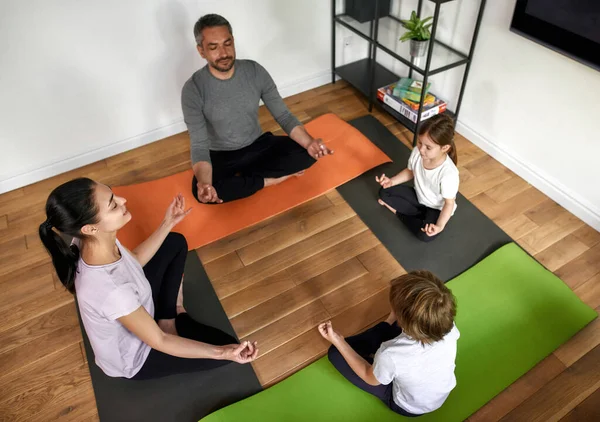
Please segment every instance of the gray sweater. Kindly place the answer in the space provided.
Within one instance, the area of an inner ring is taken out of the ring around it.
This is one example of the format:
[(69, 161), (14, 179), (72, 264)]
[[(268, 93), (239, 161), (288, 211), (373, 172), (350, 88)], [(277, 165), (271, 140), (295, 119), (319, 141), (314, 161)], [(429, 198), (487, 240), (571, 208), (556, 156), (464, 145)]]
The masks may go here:
[(259, 100), (262, 99), (272, 115), (287, 134), (301, 124), (284, 103), (270, 75), (262, 66), (252, 60), (236, 60), (234, 74), (229, 80), (220, 80), (214, 77), (206, 66), (194, 73), (184, 86), (182, 92), (182, 106), (185, 122), (188, 128), (191, 142), (191, 156), (192, 164), (202, 161), (211, 162), (209, 151), (236, 150), (252, 144), (262, 133), (258, 118)]

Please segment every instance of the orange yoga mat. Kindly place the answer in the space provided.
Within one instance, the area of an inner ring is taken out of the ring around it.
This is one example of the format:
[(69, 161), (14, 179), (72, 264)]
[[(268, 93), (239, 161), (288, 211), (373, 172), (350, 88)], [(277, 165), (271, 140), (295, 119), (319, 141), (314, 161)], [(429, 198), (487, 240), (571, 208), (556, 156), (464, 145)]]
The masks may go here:
[(201, 204), (196, 201), (191, 193), (192, 170), (187, 171), (153, 181), (114, 188), (114, 193), (127, 199), (127, 207), (132, 215), (132, 220), (118, 232), (118, 238), (126, 247), (133, 249), (144, 240), (156, 229), (163, 218), (168, 205), (176, 194), (182, 193), (186, 200), (186, 207), (193, 207), (192, 211), (174, 230), (185, 235), (190, 250), (198, 248), (285, 211), (321, 195), (354, 178), (374, 167), (391, 160), (359, 131), (333, 114), (326, 114), (308, 123), (305, 127), (313, 137), (322, 139), (330, 149), (334, 150), (334, 154), (320, 159), (300, 177), (293, 177), (277, 185), (265, 188), (250, 197), (222, 204)]

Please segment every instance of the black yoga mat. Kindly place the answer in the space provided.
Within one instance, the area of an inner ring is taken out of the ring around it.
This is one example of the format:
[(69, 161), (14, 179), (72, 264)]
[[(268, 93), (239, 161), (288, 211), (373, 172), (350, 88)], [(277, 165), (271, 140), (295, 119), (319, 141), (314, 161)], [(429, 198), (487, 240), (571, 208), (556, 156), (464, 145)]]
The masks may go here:
[[(368, 115), (348, 122), (360, 131), (392, 159), (394, 163), (387, 163), (373, 169), (337, 188), (342, 196), (394, 257), (407, 271), (422, 269), (430, 270), (444, 281), (452, 279), (478, 262), (503, 245), (512, 241), (510, 237), (463, 196), (459, 193), (457, 197), (457, 210), (442, 233), (432, 242), (426, 243), (419, 241), (402, 223), (396, 216), (377, 203), (379, 186), (374, 177), (384, 173), (389, 176), (394, 175), (406, 167), (411, 151), (373, 116)], [(458, 156), (460, 164), (460, 150)]]
[[(197, 421), (211, 412), (261, 391), (261, 386), (250, 364), (244, 365), (233, 363), (213, 370), (175, 375), (153, 380), (138, 381), (107, 377), (94, 362), (94, 355), (80, 320), (99, 416), (101, 422), (126, 421), (162, 422), (173, 421)], [(237, 337), (217, 297), (196, 253), (193, 251), (188, 253), (184, 275), (184, 306), (192, 318), (199, 322), (216, 327)]]

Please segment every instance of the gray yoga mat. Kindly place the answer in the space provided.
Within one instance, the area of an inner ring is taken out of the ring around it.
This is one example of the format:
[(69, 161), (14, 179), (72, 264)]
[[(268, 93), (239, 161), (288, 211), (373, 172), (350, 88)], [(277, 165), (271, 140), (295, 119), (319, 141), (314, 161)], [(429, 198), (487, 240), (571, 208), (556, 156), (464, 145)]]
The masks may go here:
[[(427, 243), (419, 241), (403, 224), (396, 216), (377, 203), (379, 186), (374, 177), (383, 173), (391, 176), (406, 168), (411, 151), (374, 117), (369, 115), (348, 122), (360, 131), (391, 158), (394, 162), (384, 164), (373, 169), (337, 188), (342, 196), (394, 257), (407, 271), (422, 269), (430, 270), (444, 281), (452, 279), (478, 262), (503, 245), (512, 241), (510, 237), (463, 196), (459, 193), (457, 200), (457, 210), (442, 233), (434, 241)], [(460, 163), (460, 150), (457, 156)]]
[[(106, 376), (94, 362), (93, 352), (80, 320), (97, 406), (101, 422), (126, 421), (162, 422), (175, 421), (196, 421), (216, 410), (257, 393), (262, 389), (251, 365), (241, 365), (234, 363), (213, 370), (174, 375), (153, 380), (136, 381)], [(192, 318), (199, 322), (213, 326), (237, 337), (217, 297), (196, 253), (193, 251), (188, 253), (184, 275), (184, 306)]]

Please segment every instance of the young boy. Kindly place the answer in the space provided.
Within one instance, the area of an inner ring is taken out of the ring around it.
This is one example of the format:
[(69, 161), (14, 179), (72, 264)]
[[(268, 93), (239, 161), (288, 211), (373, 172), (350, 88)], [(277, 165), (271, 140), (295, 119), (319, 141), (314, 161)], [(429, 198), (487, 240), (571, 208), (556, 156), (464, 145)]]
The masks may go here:
[(443, 282), (429, 271), (413, 271), (391, 281), (390, 300), (392, 311), (387, 320), (358, 335), (345, 339), (332, 329), (331, 321), (318, 325), (319, 333), (332, 344), (329, 350), (329, 359), (339, 372), (356, 386), (378, 397), (392, 410), (404, 416), (417, 416), (436, 410), (442, 405), (456, 384), (455, 369), (456, 348), (459, 332), (454, 323), (456, 312), (455, 298)]

